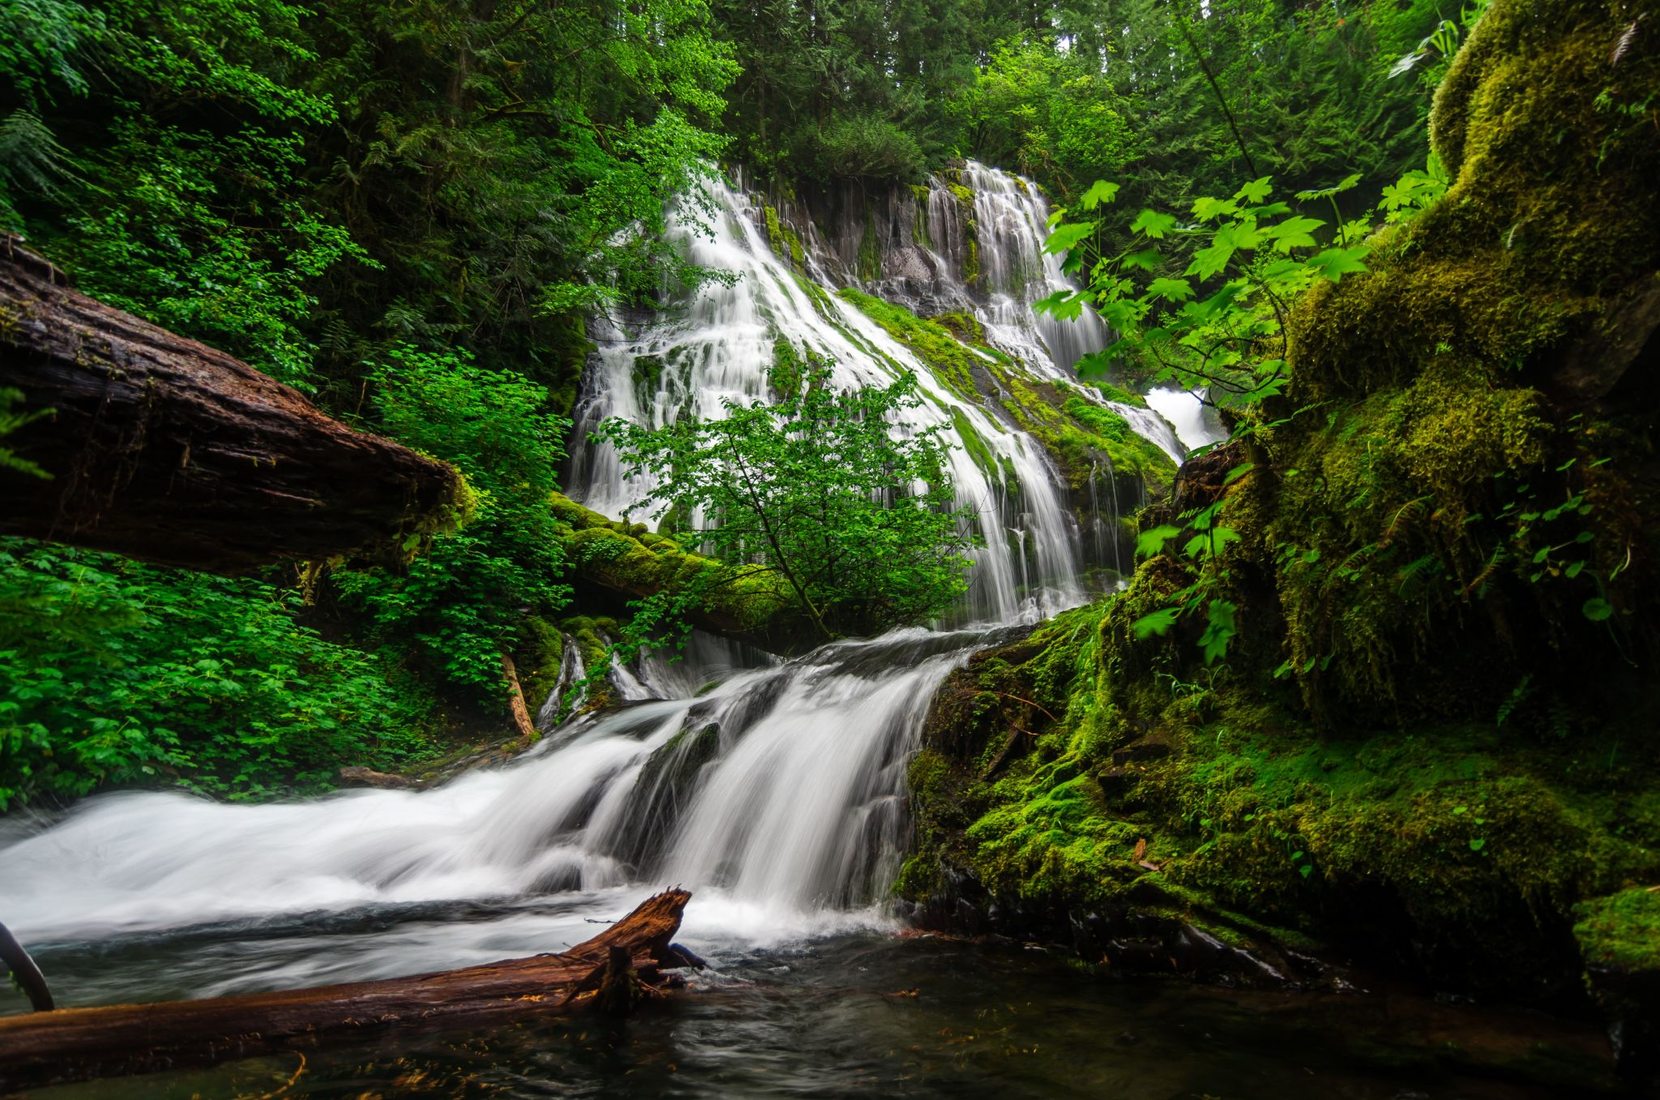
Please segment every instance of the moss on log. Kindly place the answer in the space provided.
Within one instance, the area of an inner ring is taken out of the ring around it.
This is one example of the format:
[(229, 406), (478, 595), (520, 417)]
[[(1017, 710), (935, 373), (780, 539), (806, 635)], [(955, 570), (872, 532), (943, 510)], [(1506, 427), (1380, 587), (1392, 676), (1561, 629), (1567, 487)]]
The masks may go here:
[(297, 392), (224, 353), (79, 294), (51, 264), (10, 237), (0, 237), (0, 386), (22, 391), (25, 410), (47, 413), (7, 437), (7, 445), (51, 477), (0, 468), (0, 532), (116, 551), (155, 562), (232, 573), (281, 559), (307, 560), (342, 554), (404, 555), (425, 535), (453, 526), (469, 499), (465, 484), (454, 467), (328, 418)]

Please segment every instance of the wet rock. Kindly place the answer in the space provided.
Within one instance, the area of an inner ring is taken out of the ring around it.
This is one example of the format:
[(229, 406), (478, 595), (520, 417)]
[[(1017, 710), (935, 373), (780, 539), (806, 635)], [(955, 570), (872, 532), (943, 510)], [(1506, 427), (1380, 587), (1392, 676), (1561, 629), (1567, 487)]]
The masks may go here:
[(339, 769), (338, 778), (341, 786), (348, 787), (384, 789), (419, 789), (422, 785), (418, 781), (402, 775), (378, 771), (364, 766), (347, 766)]

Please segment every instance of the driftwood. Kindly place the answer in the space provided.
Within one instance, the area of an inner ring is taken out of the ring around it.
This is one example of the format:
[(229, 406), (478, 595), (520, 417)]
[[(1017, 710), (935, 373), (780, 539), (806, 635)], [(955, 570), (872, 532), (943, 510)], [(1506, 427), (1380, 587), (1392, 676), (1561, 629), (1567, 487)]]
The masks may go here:
[(0, 1019), (0, 1092), (64, 1081), (156, 1071), (372, 1038), (396, 1027), (467, 1027), (595, 1005), (611, 1012), (663, 978), (660, 971), (691, 964), (696, 958), (671, 944), (690, 894), (675, 888), (653, 896), (605, 932), (568, 951), (415, 977), (190, 1001), (68, 1009)]
[(53, 998), (42, 973), (27, 952), (4, 925), (0, 923), (0, 961), (28, 998), (33, 1008), (38, 1012), (50, 1011), (55, 1007)]
[(108, 550), (167, 564), (233, 573), (282, 559), (311, 560), (352, 553), (400, 554), (414, 537), (449, 525), (463, 495), (455, 469), (383, 438), (358, 432), (324, 415), (298, 393), (223, 352), (181, 337), (69, 289), (61, 272), (13, 238), (0, 233), (0, 387), (23, 391), (23, 411), (51, 412), (7, 436), (5, 445), (53, 475), (48, 480), (0, 467), (0, 531)]

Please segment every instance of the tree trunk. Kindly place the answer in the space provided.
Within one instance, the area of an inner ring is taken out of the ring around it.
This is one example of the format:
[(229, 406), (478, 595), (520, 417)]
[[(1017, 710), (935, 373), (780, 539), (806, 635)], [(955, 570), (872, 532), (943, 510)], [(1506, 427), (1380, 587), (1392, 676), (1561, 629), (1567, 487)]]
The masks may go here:
[(235, 573), (273, 561), (372, 552), (386, 559), (405, 555), (422, 535), (452, 526), (464, 495), (455, 469), (388, 440), (355, 431), (321, 413), (297, 392), (225, 354), (70, 290), (61, 272), (10, 236), (0, 235), (0, 387), (22, 391), (25, 411), (51, 411), (5, 438), (5, 445), (53, 475), (48, 479), (0, 467), (0, 532), (106, 549), (156, 562)]
[(616, 1008), (618, 982), (661, 983), (660, 970), (687, 965), (687, 955), (671, 945), (690, 893), (676, 888), (652, 897), (606, 931), (569, 951), (415, 977), (190, 1001), (68, 1009), (0, 1019), (0, 1092), (73, 1080), (161, 1070), (370, 1039), (390, 1029), (470, 1027), (585, 1007), (603, 994), (607, 1009)]

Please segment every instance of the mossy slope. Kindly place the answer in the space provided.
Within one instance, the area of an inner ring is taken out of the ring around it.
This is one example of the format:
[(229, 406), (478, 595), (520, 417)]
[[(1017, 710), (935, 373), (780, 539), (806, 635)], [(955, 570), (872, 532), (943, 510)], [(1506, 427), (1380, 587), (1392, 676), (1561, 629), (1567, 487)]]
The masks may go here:
[(1653, 427), (1660, 410), (1660, 163), (1660, 4), (1494, 0), (1438, 95), (1432, 139), (1455, 178), (1443, 202), (1374, 238), (1370, 273), (1318, 288), (1291, 318), (1293, 384), (1281, 405), (1264, 409), (1234, 460), (1255, 463), (1250, 475), (1205, 491), (1225, 496), (1225, 521), (1239, 533), (1220, 591), (1239, 605), (1239, 634), (1222, 665), (1201, 664), (1192, 623), (1159, 638), (1138, 638), (1130, 625), (1192, 582), (1188, 564), (1173, 553), (1145, 562), (1117, 602), (1056, 621), (1023, 645), (982, 655), (941, 692), (927, 748), (913, 769), (922, 848), (902, 887), (936, 914), (960, 900), (1076, 930), (1079, 912), (1133, 928), (1148, 909), (1178, 909), (1203, 925), (1288, 927), (1376, 963), (1407, 966), (1437, 984), (1540, 1001), (1574, 999), (1588, 974), (1619, 1035), (1660, 1035), (1660, 985), (1649, 941), (1660, 868), (1660, 743), (1655, 742), (1660, 476)]

